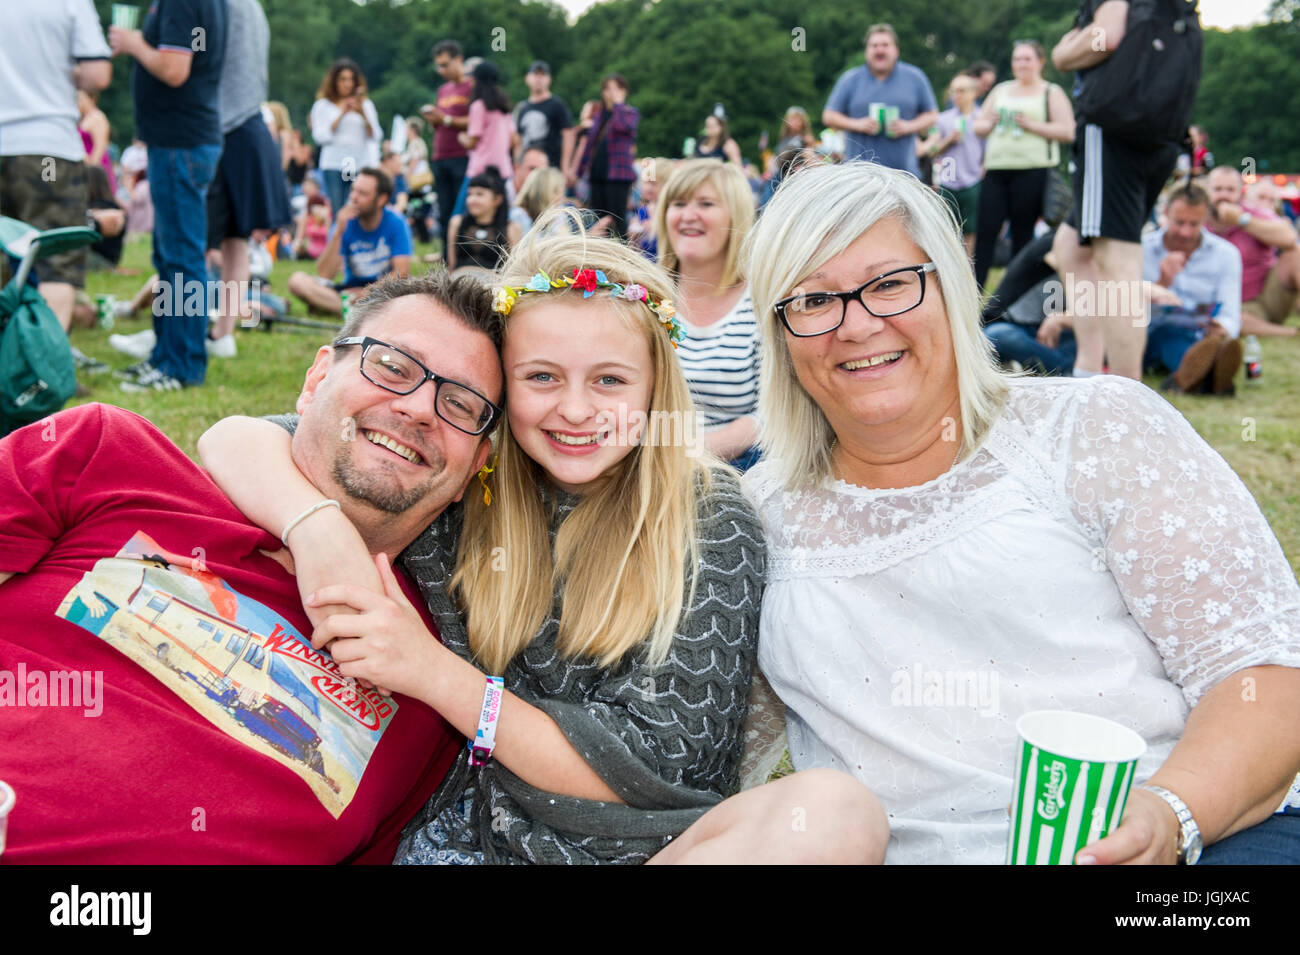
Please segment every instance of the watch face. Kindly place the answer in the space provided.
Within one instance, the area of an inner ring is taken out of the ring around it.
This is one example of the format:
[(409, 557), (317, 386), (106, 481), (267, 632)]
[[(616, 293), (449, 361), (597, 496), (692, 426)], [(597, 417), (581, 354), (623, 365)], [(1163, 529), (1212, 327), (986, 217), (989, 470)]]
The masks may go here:
[(1183, 854), (1183, 863), (1187, 865), (1196, 865), (1202, 853), (1203, 845), (1201, 836), (1199, 832), (1193, 833), (1189, 841)]

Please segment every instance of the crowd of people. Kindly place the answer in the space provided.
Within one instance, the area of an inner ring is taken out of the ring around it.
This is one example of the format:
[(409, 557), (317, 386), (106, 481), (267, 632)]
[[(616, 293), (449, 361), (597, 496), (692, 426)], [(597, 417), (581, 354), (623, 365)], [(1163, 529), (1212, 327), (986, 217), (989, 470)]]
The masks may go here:
[[(49, 226), (52, 204), (82, 204), (87, 178), (148, 183), (155, 272), (135, 304), (153, 298), (154, 328), (114, 342), (138, 360), (121, 374), (128, 392), (173, 391), (203, 383), (208, 356), (234, 356), (234, 332), (257, 302), (188, 296), (188, 284), (249, 282), (252, 243), (312, 263), (287, 281), (293, 299), (342, 322), (309, 369), (293, 415), (221, 420), (199, 440), (200, 468), (145, 419), (105, 404), (76, 407), (0, 440), (5, 546), (0, 562), (1, 659), (101, 675), (115, 697), (89, 728), (76, 709), (53, 706), (16, 726), (0, 756), (0, 777), (34, 798), (12, 820), (6, 862), (391, 862), (402, 864), (785, 861), (998, 863), (1004, 857), (1018, 715), (1047, 707), (1102, 715), (1134, 729), (1147, 744), (1121, 826), (1077, 855), (1082, 864), (1300, 862), (1300, 584), (1250, 492), (1174, 408), (1138, 380), (1143, 367), (1164, 369), (1168, 390), (1230, 394), (1248, 335), (1292, 335), (1300, 265), (1295, 228), (1199, 138), (1180, 179), (1176, 139), (1134, 140), (1092, 104), (1128, 23), (1094, 0), (1049, 55), (1059, 69), (1085, 72), (1070, 93), (1043, 78), (1048, 52), (1034, 40), (1012, 44), (1010, 80), (982, 61), (954, 76), (942, 106), (887, 24), (866, 30), (863, 62), (834, 83), (816, 134), (806, 109), (789, 108), (772, 154), (748, 164), (719, 107), (681, 158), (639, 157), (631, 81), (613, 72), (574, 118), (540, 59), (526, 71), (527, 100), (512, 105), (497, 65), (443, 39), (431, 52), (443, 85), (387, 139), (359, 64), (342, 57), (324, 75), (308, 121), (315, 152), (267, 93), (267, 22), (256, 0), (158, 0), (139, 29), (100, 29), (88, 0), (55, 0), (0, 47), (24, 49), (34, 119), (4, 124), (1, 197), (40, 174), (35, 150), (57, 157), (60, 184), (17, 211)], [(146, 177), (111, 162), (105, 119), (73, 92), (109, 84), (112, 54), (130, 57)], [(896, 676), (912, 669), (1005, 677), (988, 713), (969, 703), (898, 704)], [(52, 307), (70, 316), (85, 262), (52, 257), (37, 278)], [(1073, 149), (1072, 204), (1055, 211), (1053, 179)], [(1005, 232), (1011, 255), (999, 286), (984, 290)], [(440, 263), (419, 261), (415, 237), (441, 237)], [(38, 89), (56, 47), (72, 66)], [(198, 785), (214, 824), (190, 825)], [(767, 781), (786, 747), (796, 772)], [(1091, 27), (1109, 30), (1109, 50), (1089, 48)], [(1099, 305), (1103, 286), (1132, 297)]]

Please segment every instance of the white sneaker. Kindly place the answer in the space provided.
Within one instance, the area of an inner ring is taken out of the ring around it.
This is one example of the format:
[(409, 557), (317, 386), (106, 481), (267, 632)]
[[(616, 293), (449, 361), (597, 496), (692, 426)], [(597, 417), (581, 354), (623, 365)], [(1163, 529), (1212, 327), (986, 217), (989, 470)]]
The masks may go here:
[(145, 360), (151, 357), (156, 344), (156, 335), (152, 329), (147, 329), (131, 335), (114, 334), (109, 336), (108, 341), (109, 346), (137, 360)]
[(205, 338), (205, 345), (208, 356), (219, 358), (232, 358), (236, 357), (237, 352), (234, 334), (229, 334), (215, 340), (209, 337)]

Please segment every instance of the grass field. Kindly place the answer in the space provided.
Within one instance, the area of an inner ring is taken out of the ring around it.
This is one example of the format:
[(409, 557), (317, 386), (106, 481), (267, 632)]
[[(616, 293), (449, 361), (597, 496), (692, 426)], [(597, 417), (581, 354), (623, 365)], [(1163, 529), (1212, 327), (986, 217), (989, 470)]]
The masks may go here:
[[(1256, 383), (1245, 383), (1240, 375), (1235, 398), (1172, 396), (1171, 401), (1244, 480), (1272, 526), (1294, 570), (1300, 573), (1300, 398), (1300, 339), (1262, 339), (1264, 376)], [(258, 329), (237, 331), (239, 356), (232, 360), (210, 360), (206, 386), (179, 392), (135, 395), (122, 392), (110, 374), (82, 377), (92, 394), (74, 402), (97, 401), (123, 406), (148, 418), (193, 457), (198, 436), (215, 420), (231, 414), (264, 414), (291, 410), (307, 369), (318, 347), (328, 341), (330, 333), (285, 331), (283, 327), (271, 332)], [(134, 240), (127, 245), (120, 274), (100, 272), (89, 275), (86, 290), (91, 296), (105, 292), (129, 300), (150, 273), (148, 240)], [(108, 347), (106, 330), (74, 330), (73, 342), (85, 352), (120, 368), (131, 361)], [(272, 290), (284, 296), (289, 274), (298, 268), (311, 268), (312, 263), (279, 262), (272, 273)], [(146, 313), (119, 325), (113, 330), (128, 333), (151, 326)], [(1154, 387), (1159, 380), (1151, 377), (1147, 382)]]

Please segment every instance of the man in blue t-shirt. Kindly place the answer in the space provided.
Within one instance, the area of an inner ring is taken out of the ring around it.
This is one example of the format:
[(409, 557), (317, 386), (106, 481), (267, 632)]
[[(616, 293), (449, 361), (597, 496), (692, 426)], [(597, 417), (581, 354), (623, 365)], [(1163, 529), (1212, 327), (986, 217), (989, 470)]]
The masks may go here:
[(153, 307), (155, 344), (150, 358), (120, 372), (124, 391), (169, 391), (203, 383), (207, 364), (208, 289), (205, 256), (207, 233), (206, 194), (221, 155), (223, 139), (219, 111), (219, 84), (226, 44), (226, 3), (222, 0), (156, 0), (148, 8), (140, 31), (113, 26), (108, 37), (114, 54), (126, 54), (136, 61), (131, 77), (136, 134), (148, 147), (147, 176), (154, 208), (153, 263), (160, 280)]
[(865, 65), (847, 71), (840, 77), (832, 91), (822, 115), (823, 124), (846, 132), (845, 160), (869, 160), (920, 176), (916, 148), (916, 134), (926, 132), (937, 119), (937, 105), (928, 77), (917, 67), (900, 61), (896, 32), (887, 24), (876, 24), (869, 28), (865, 37)]
[[(342, 314), (341, 292), (359, 290), (390, 274), (409, 276), (412, 251), (412, 242), (406, 220), (387, 206), (394, 187), (391, 178), (381, 169), (367, 167), (358, 173), (347, 202), (338, 212), (326, 247), (317, 260), (317, 276), (295, 271), (288, 283), (289, 291), (308, 305), (309, 309), (331, 314)], [(334, 282), (341, 265), (344, 273), (342, 282)]]

